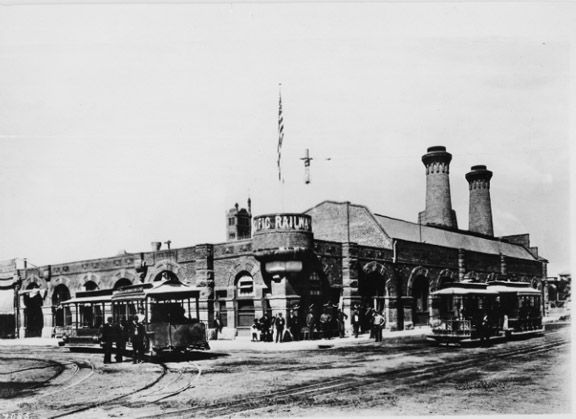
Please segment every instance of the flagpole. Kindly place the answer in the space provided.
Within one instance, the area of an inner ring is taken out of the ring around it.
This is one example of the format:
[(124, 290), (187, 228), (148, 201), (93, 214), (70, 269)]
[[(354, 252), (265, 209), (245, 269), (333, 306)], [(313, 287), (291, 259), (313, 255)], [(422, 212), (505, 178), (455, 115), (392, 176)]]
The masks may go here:
[(282, 174), (281, 165), (282, 146), (284, 137), (284, 125), (282, 104), (281, 89), (282, 84), (280, 83), (278, 84), (279, 94), (279, 99), (278, 122), (278, 145), (277, 149), (278, 153), (277, 163), (278, 169), (278, 179), (280, 183), (281, 205), (282, 211), (285, 211), (285, 191), (284, 178)]

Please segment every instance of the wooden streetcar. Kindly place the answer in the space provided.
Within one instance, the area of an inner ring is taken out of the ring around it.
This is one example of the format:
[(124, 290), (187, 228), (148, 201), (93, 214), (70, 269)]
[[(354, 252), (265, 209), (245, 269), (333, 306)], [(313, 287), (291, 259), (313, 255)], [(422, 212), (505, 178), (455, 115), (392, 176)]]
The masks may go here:
[(543, 333), (541, 296), (539, 291), (531, 287), (528, 283), (519, 282), (498, 281), (486, 283), (463, 282), (446, 284), (430, 295), (432, 299), (430, 324), (432, 332), (427, 336), (427, 340), (440, 344), (454, 344), (461, 345), (502, 341), (510, 339), (535, 336)]
[(210, 349), (206, 336), (206, 325), (199, 321), (199, 291), (172, 278), (161, 282), (132, 285), (115, 290), (107, 290), (79, 292), (76, 297), (62, 303), (65, 314), (64, 326), (56, 328), (56, 337), (60, 346), (68, 347), (72, 350), (93, 350), (100, 347), (99, 336), (100, 328), (108, 317), (112, 317), (115, 325), (124, 324), (130, 327), (131, 319), (138, 316), (145, 327), (147, 340), (147, 355), (156, 356), (164, 352), (181, 352)]

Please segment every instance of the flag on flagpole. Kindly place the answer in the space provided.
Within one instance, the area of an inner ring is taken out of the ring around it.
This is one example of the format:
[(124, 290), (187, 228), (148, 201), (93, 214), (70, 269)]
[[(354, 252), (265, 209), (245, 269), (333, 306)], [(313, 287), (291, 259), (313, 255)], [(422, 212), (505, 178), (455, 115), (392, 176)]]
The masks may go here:
[(281, 166), (281, 152), (284, 135), (284, 129), (283, 118), (282, 105), (281, 92), (279, 92), (279, 103), (278, 126), (278, 131), (279, 135), (278, 144), (278, 158), (277, 160), (279, 181), (282, 181)]

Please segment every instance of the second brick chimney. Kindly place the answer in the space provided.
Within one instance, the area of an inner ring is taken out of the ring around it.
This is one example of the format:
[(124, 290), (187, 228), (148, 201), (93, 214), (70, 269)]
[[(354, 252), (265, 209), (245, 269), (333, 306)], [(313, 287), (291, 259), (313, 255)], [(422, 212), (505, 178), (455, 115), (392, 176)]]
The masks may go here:
[(471, 167), (471, 171), (464, 175), (469, 183), (470, 198), (469, 199), (469, 231), (494, 236), (492, 213), (491, 209), (490, 188), (490, 182), (493, 173), (487, 169), (485, 165), (477, 165)]

